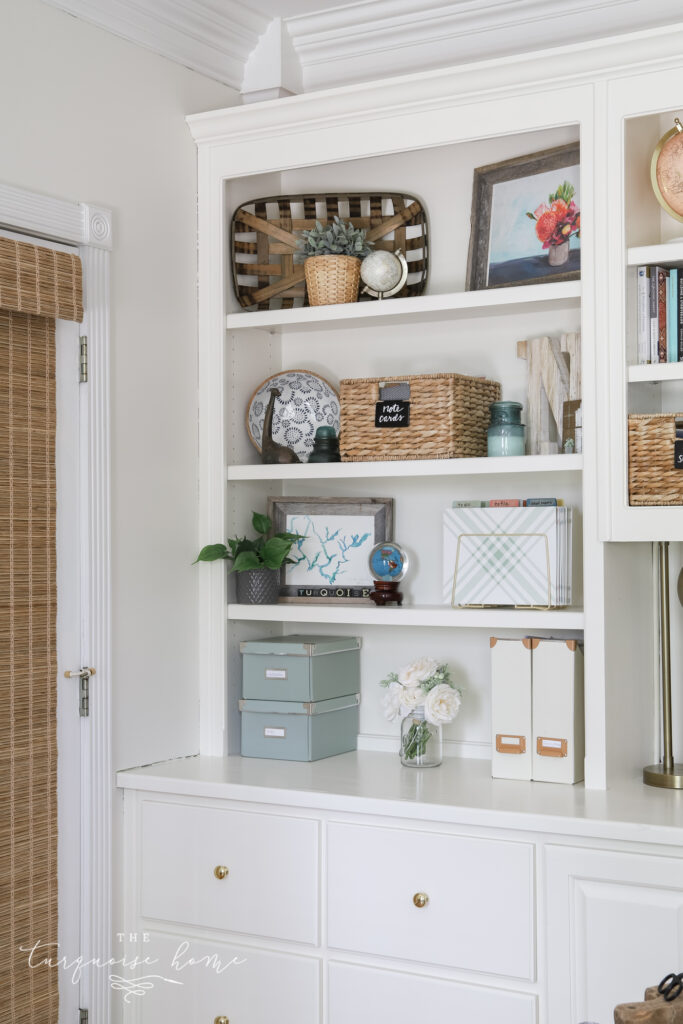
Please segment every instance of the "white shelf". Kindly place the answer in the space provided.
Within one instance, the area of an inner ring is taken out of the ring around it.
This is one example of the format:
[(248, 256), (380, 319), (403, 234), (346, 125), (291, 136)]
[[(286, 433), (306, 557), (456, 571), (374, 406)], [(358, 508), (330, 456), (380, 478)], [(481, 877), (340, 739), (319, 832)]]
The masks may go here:
[(627, 262), (629, 266), (683, 264), (683, 240), (654, 245), (629, 248), (627, 254)]
[(566, 282), (552, 282), (487, 290), (422, 296), (407, 298), (299, 308), (285, 310), (243, 311), (226, 315), (227, 330), (250, 328), (280, 333), (290, 330), (314, 330), (319, 328), (361, 326), (387, 321), (407, 323), (504, 314), (556, 307), (580, 307), (581, 283), (577, 280)]
[(513, 475), (563, 473), (580, 473), (583, 468), (583, 455), (578, 455), (531, 456), (451, 459), (437, 460), (416, 460), (408, 462), (364, 462), (320, 463), (293, 465), (232, 465), (227, 467), (226, 477), (228, 481), (257, 481), (327, 479), (399, 478), (453, 476)]
[(536, 630), (582, 630), (584, 626), (584, 612), (579, 609), (564, 609), (544, 610), (493, 608), (478, 609), (454, 609), (446, 605), (395, 607), (376, 607), (372, 605), (348, 605), (341, 603), (331, 604), (282, 603), (271, 605), (243, 604), (229, 604), (227, 608), (228, 620), (326, 624), (415, 626), (445, 628), (520, 629), (527, 631)]
[(658, 382), (679, 380), (683, 380), (683, 362), (673, 362), (671, 363), (651, 364), (633, 365), (628, 367), (628, 379), (629, 383), (641, 382)]

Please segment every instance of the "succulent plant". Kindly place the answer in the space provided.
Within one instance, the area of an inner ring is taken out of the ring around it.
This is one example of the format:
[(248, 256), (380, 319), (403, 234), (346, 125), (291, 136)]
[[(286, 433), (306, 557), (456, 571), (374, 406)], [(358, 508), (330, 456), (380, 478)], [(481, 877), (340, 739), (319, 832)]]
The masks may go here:
[(332, 223), (324, 226), (316, 219), (315, 228), (302, 231), (298, 244), (301, 251), (297, 255), (304, 259), (312, 256), (325, 255), (346, 255), (357, 257), (361, 259), (368, 254), (373, 243), (366, 240), (366, 229), (357, 228), (349, 221), (343, 221), (340, 217), (335, 215)]

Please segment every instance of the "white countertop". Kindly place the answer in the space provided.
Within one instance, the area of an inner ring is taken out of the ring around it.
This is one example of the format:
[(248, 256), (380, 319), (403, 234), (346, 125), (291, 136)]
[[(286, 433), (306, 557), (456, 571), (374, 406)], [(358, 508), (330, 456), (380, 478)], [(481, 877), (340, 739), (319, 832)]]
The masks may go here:
[(538, 832), (683, 846), (683, 791), (660, 790), (643, 785), (639, 775), (603, 791), (585, 789), (581, 783), (576, 786), (491, 779), (489, 761), (448, 758), (436, 769), (403, 768), (397, 755), (369, 752), (354, 752), (310, 763), (247, 758), (189, 757), (118, 772), (117, 783), (120, 788), (149, 792), (245, 801), (339, 812), (376, 814), (417, 820), (527, 830)]

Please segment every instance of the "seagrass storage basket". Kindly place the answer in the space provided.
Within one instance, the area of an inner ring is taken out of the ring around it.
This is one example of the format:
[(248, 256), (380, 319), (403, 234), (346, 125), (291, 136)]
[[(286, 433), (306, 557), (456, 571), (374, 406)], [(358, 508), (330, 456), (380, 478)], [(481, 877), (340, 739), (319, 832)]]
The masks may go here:
[(356, 302), (358, 297), (361, 260), (353, 256), (328, 254), (306, 258), (304, 265), (305, 278), (309, 304), (315, 306), (330, 304)]
[[(340, 449), (342, 461), (383, 461), (456, 458), (486, 456), (490, 405), (501, 398), (501, 384), (490, 380), (451, 373), (438, 373), (396, 377), (347, 379), (340, 381), (341, 428), (340, 433)], [(390, 428), (375, 425), (377, 403), (398, 399), (409, 402), (408, 425)]]
[(676, 468), (676, 424), (683, 431), (683, 413), (677, 414), (636, 414), (628, 416), (629, 454), (629, 502), (631, 506), (674, 505), (683, 505), (683, 468)]

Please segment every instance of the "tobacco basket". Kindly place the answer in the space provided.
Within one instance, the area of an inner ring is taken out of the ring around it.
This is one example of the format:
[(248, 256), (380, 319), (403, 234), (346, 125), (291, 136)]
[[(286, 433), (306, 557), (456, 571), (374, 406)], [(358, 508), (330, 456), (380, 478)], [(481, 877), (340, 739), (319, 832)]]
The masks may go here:
[(231, 226), (232, 276), (235, 294), (241, 306), (251, 310), (285, 309), (308, 304), (305, 288), (303, 262), (294, 262), (298, 232), (313, 228), (317, 219), (325, 226), (336, 215), (368, 231), (367, 238), (374, 242), (374, 248), (393, 252), (399, 249), (405, 254), (409, 267), (408, 280), (396, 297), (417, 296), (423, 293), (428, 273), (428, 229), (426, 212), (418, 199), (401, 193), (341, 193), (334, 195), (290, 195), (258, 199), (242, 204), (234, 213)]

